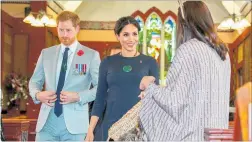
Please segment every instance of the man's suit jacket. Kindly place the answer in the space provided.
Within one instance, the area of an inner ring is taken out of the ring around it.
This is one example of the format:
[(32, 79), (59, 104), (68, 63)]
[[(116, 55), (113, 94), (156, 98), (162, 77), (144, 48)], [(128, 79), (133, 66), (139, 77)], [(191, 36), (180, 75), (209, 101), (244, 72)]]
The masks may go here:
[[(63, 112), (66, 126), (69, 132), (73, 134), (86, 133), (89, 125), (88, 103), (95, 99), (98, 81), (98, 76), (100, 61), (99, 53), (78, 43), (78, 45), (73, 58), (68, 75), (67, 74), (63, 89), (63, 91), (78, 92), (82, 101), (63, 105)], [(35, 104), (41, 103), (35, 99), (35, 94), (39, 92), (43, 89), (45, 83), (45, 90), (52, 91), (56, 91), (57, 88), (56, 83), (56, 74), (59, 52), (60, 54), (60, 45), (56, 45), (49, 48), (43, 49), (40, 55), (38, 60), (33, 74), (30, 80), (29, 84), (29, 88), (30, 94)], [(41, 131), (48, 117), (49, 113), (54, 107), (47, 106), (46, 104), (42, 103), (38, 119), (36, 128), (36, 132)], [(79, 74), (75, 71), (77, 64), (86, 64), (86, 74), (84, 75)], [(85, 53), (79, 57), (78, 53), (81, 50)], [(92, 82), (93, 88), (89, 89)]]

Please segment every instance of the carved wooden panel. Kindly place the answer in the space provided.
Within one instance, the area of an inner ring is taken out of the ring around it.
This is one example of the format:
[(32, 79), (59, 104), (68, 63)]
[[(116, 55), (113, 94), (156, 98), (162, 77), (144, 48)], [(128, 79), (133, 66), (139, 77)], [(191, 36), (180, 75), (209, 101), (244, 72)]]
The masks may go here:
[(10, 141), (26, 141), (28, 140), (28, 136), (29, 124), (30, 126), (29, 121), (16, 119), (3, 119), (3, 129), (4, 127), (3, 131), (5, 139), (5, 140)]

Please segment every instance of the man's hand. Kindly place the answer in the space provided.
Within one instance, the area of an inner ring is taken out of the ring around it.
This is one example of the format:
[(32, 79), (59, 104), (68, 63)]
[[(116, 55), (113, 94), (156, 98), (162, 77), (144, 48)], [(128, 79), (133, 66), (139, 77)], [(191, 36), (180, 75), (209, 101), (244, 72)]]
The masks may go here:
[(65, 104), (77, 102), (80, 100), (80, 95), (79, 97), (78, 93), (74, 92), (61, 91), (60, 97), (61, 103), (61, 104)]
[(54, 105), (52, 103), (56, 101), (57, 100), (57, 96), (54, 91), (43, 91), (36, 94), (36, 99), (43, 103), (45, 103), (47, 105), (52, 107)]
[(148, 87), (150, 83), (154, 83), (155, 79), (153, 76), (144, 76), (141, 81), (140, 84), (139, 88), (141, 89), (139, 90), (144, 90)]

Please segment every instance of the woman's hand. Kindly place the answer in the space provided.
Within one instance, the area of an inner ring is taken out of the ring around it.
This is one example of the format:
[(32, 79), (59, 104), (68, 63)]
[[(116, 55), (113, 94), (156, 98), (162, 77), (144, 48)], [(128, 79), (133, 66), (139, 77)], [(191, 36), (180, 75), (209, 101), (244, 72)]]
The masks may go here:
[(141, 89), (139, 90), (144, 90), (148, 87), (150, 83), (154, 83), (155, 79), (155, 77), (151, 76), (144, 76), (141, 81), (140, 84), (139, 88)]
[(88, 132), (85, 139), (86, 142), (93, 142), (94, 139), (94, 135), (92, 130), (88, 130)]
[(143, 91), (141, 91), (140, 95), (138, 96), (141, 100), (142, 99), (145, 97), (145, 92)]
[(87, 142), (93, 142), (94, 140), (94, 131), (96, 126), (99, 119), (99, 117), (95, 116), (91, 116), (90, 124), (88, 130), (85, 140)]

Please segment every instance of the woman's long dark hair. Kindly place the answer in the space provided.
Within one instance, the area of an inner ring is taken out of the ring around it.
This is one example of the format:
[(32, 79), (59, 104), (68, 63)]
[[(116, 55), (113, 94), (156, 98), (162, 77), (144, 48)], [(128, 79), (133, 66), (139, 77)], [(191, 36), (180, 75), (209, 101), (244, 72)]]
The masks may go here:
[(117, 20), (115, 25), (114, 32), (115, 34), (120, 35), (121, 32), (124, 27), (129, 24), (133, 24), (138, 30), (139, 32), (141, 29), (141, 28), (138, 22), (131, 16), (124, 16), (126, 17), (121, 17), (121, 18)]
[(201, 1), (187, 1), (185, 2), (184, 2), (182, 7), (184, 15), (184, 19), (182, 16), (181, 11), (181, 7), (179, 8), (178, 13), (178, 18), (177, 39), (177, 45), (178, 47), (185, 42), (193, 38), (196, 38), (201, 41), (207, 44), (211, 47), (216, 50), (217, 54), (218, 53), (222, 60), (225, 60), (228, 49), (225, 45), (219, 38), (215, 29), (213, 20), (209, 10), (205, 4)]

